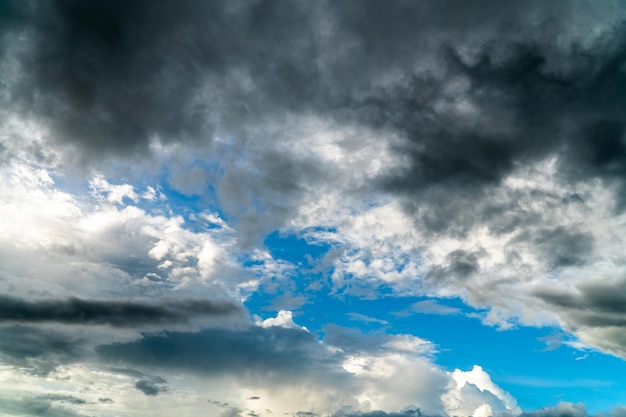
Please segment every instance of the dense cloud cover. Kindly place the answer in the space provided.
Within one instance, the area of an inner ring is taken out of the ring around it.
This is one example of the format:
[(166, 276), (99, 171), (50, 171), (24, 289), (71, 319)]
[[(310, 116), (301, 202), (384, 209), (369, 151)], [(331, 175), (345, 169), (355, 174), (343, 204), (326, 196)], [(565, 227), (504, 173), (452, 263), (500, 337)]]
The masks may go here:
[[(172, 407), (184, 407), (185, 415), (206, 415), (206, 407), (224, 416), (271, 414), (357, 416), (473, 415), (588, 416), (585, 406), (566, 403), (535, 411), (524, 411), (479, 365), (465, 372), (437, 365), (435, 344), (366, 311), (349, 311), (351, 329), (330, 311), (311, 319), (306, 310), (323, 296), (336, 302), (427, 296), (394, 317), (420, 315), (473, 318), (502, 330), (522, 326), (555, 328), (576, 349), (626, 358), (626, 274), (624, 259), (626, 172), (626, 9), (621, 1), (341, 1), (295, 1), (0, 0), (0, 373), (13, 385), (0, 389), (0, 412), (9, 415), (139, 415), (143, 405), (168, 415)], [(79, 397), (65, 381), (100, 381)], [(48, 393), (38, 381), (52, 377), (60, 392)], [(299, 238), (277, 251), (270, 243), (286, 236)], [(206, 387), (215, 401), (200, 396), (195, 385)], [(458, 297), (463, 307), (437, 303)], [(253, 304), (264, 297), (272, 299), (263, 306)], [(619, 407), (605, 415), (622, 415)]]

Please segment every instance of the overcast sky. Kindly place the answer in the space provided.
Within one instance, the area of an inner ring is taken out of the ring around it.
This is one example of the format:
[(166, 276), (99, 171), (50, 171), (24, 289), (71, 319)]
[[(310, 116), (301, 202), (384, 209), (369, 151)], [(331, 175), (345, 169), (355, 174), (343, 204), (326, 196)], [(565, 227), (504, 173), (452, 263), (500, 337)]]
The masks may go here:
[(423, 416), (626, 417), (626, 4), (622, 1), (486, 1), (416, 0), (408, 1), (0, 0), (0, 416), (35, 416), (398, 417)]

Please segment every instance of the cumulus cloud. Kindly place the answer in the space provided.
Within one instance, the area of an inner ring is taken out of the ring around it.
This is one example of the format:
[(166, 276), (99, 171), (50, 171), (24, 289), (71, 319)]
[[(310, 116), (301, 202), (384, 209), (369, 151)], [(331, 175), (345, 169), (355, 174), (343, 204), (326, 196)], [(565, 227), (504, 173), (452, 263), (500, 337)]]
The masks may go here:
[(501, 414), (518, 415), (521, 411), (517, 406), (516, 400), (508, 393), (493, 383), (489, 375), (479, 366), (475, 365), (471, 371), (462, 371), (458, 369), (454, 370), (451, 374), (454, 387), (445, 394), (443, 399), (446, 409), (448, 415), (464, 415), (476, 417), (481, 417)]
[(275, 318), (270, 317), (270, 318), (263, 320), (259, 320), (255, 323), (259, 326), (265, 328), (277, 326), (287, 328), (292, 328), (301, 329), (307, 331), (306, 327), (302, 326), (298, 326), (293, 320), (293, 316), (292, 311), (280, 310)]

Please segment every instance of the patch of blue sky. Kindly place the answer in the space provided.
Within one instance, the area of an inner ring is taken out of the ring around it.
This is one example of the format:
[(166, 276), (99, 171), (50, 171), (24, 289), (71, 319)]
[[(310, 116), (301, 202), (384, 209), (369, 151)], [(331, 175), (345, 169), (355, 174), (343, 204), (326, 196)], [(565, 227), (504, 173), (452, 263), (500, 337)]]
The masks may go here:
[(333, 233), (335, 229), (321, 228), (312, 228), (299, 233), (295, 233), (276, 231), (268, 235), (263, 242), (265, 246), (274, 258), (278, 258), (300, 265), (312, 267), (315, 260), (321, 258), (334, 246), (326, 241), (311, 239), (319, 232)]
[[(272, 256), (293, 266), (283, 283), (280, 279), (271, 283), (272, 288), (261, 288), (245, 301), (250, 312), (264, 319), (274, 316), (279, 309), (293, 310), (295, 323), (306, 327), (323, 339), (325, 326), (334, 325), (374, 334), (409, 334), (431, 341), (437, 346), (436, 363), (450, 371), (454, 369), (470, 370), (475, 364), (483, 367), (501, 387), (513, 395), (522, 409), (531, 410), (564, 401), (576, 402), (583, 397), (587, 408), (592, 414), (626, 402), (626, 361), (594, 351), (582, 351), (569, 346), (557, 329), (548, 327), (540, 328), (519, 326), (504, 330), (485, 325), (478, 319), (485, 313), (471, 308), (457, 298), (441, 299), (413, 296), (400, 296), (389, 286), (382, 285), (376, 290), (377, 298), (359, 296), (355, 291), (332, 294), (329, 276), (333, 270), (321, 270), (314, 267), (333, 247), (332, 243), (307, 239), (306, 234), (283, 233), (275, 232), (266, 237), (265, 244)], [(313, 283), (320, 284), (312, 289)]]
[(623, 376), (626, 371), (626, 364), (623, 360), (595, 352), (582, 352), (560, 342), (547, 345), (545, 341), (558, 331), (553, 328), (517, 327), (507, 330), (499, 330), (493, 327), (484, 325), (477, 318), (467, 316), (468, 308), (458, 299), (447, 299), (437, 302), (453, 309), (458, 309), (457, 313), (437, 314), (422, 312), (400, 316), (393, 320), (383, 314), (379, 316), (392, 322), (394, 331), (413, 334), (427, 339), (438, 345), (440, 352), (437, 356), (437, 362), (447, 368), (471, 369), (474, 364), (480, 364), (498, 384), (515, 396), (523, 409), (533, 409), (564, 401), (576, 402), (585, 397), (587, 406), (592, 412), (604, 410), (616, 404), (620, 396), (623, 402), (625, 385)]

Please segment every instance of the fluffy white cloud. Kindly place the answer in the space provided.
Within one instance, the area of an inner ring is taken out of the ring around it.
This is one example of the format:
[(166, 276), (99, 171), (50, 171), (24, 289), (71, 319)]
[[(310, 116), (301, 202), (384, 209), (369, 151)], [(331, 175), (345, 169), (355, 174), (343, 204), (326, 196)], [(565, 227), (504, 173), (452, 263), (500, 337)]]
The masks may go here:
[(512, 415), (518, 415), (522, 412), (517, 406), (516, 400), (507, 392), (495, 384), (493, 382), (488, 374), (479, 366), (475, 365), (472, 370), (468, 371), (455, 370), (450, 374), (452, 381), (448, 391), (442, 398), (448, 415), (481, 417), (506, 413)]
[(277, 326), (287, 328), (300, 329), (304, 330), (308, 332), (308, 329), (304, 326), (300, 326), (296, 324), (293, 320), (293, 315), (291, 311), (279, 310), (276, 317), (271, 317), (264, 320), (260, 320), (260, 318), (257, 318), (256, 324), (261, 327), (267, 328), (268, 327)]

